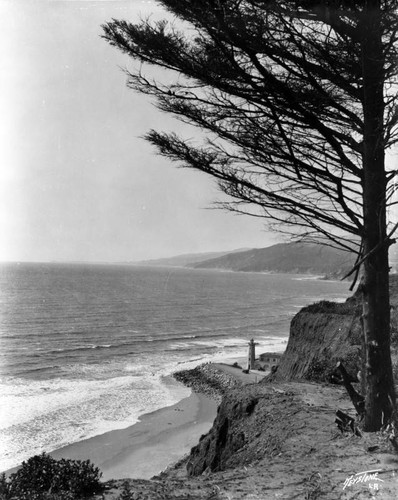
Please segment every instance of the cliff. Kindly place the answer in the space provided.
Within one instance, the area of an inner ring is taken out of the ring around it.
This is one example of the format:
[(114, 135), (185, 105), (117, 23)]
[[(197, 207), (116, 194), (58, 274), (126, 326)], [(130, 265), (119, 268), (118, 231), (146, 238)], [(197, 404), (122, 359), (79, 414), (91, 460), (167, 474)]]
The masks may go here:
[[(332, 400), (344, 400), (344, 394), (340, 388), (336, 390), (307, 383), (295, 384), (286, 383), (275, 386), (258, 384), (246, 386), (244, 391), (235, 389), (228, 392), (220, 405), (217, 417), (211, 430), (191, 452), (187, 464), (188, 476), (196, 476), (206, 472), (217, 472), (261, 464), (267, 471), (282, 454), (288, 462), (294, 452), (302, 454), (303, 460), (311, 446), (309, 439), (310, 429), (305, 429), (303, 424), (310, 420), (319, 405), (329, 406)], [(326, 415), (317, 415), (318, 426)], [(328, 424), (326, 434), (331, 434), (335, 431)], [(345, 408), (349, 407), (345, 401), (338, 403)], [(296, 449), (298, 445), (298, 436), (300, 436), (300, 451)]]
[[(297, 487), (301, 488), (302, 498), (319, 498), (354, 498), (368, 498), (369, 492), (348, 491), (343, 494), (335, 485), (339, 483), (337, 471), (342, 471), (369, 470), (382, 462), (384, 469), (386, 455), (392, 451), (387, 440), (383, 440), (381, 435), (352, 436), (350, 444), (335, 430), (334, 415), (337, 408), (354, 416), (355, 412), (344, 390), (339, 386), (320, 384), (331, 379), (337, 361), (342, 359), (351, 374), (355, 375), (360, 368), (361, 348), (361, 331), (360, 327), (361, 301), (358, 293), (343, 303), (320, 302), (302, 309), (292, 320), (288, 345), (275, 376), (258, 384), (228, 391), (224, 396), (212, 429), (191, 452), (186, 465), (189, 476), (250, 468), (261, 476), (261, 471), (266, 469), (270, 482), (261, 481), (263, 498), (267, 498), (275, 484), (275, 478), (283, 483), (279, 486), (287, 498), (297, 494)], [(390, 286), (392, 311), (393, 345), (397, 344), (398, 304), (398, 276), (392, 276)], [(395, 478), (390, 484), (390, 493), (385, 492), (387, 499), (398, 486)], [(307, 474), (303, 481), (304, 470), (301, 471), (301, 482), (296, 477), (302, 463)], [(397, 463), (396, 455), (392, 452), (391, 463)], [(332, 475), (331, 470), (335, 471), (333, 480), (329, 482)], [(316, 478), (326, 478), (317, 483)], [(312, 383), (302, 379), (319, 381)], [(373, 456), (370, 450), (377, 451)], [(283, 470), (286, 475), (282, 481)]]
[(180, 461), (177, 465), (151, 480), (127, 480), (125, 488), (130, 492), (120, 496), (123, 481), (114, 482), (102, 498), (109, 500), (134, 499), (157, 500), (229, 500), (264, 500), (274, 498), (296, 499), (351, 500), (363, 500), (372, 498), (370, 487), (377, 483), (367, 483), (344, 488), (347, 479), (362, 471), (380, 470), (382, 482), (378, 482), (381, 498), (394, 499), (398, 490), (397, 457), (391, 449), (387, 438), (379, 433), (357, 436), (350, 433), (340, 433), (334, 422), (336, 409), (353, 414), (352, 406), (342, 387), (304, 382), (286, 382), (274, 384), (254, 384), (229, 390), (224, 396), (212, 428), (192, 450), (189, 456)]
[[(214, 499), (255, 500), (272, 498), (341, 499), (364, 500), (373, 497), (377, 488), (383, 498), (395, 498), (398, 490), (398, 477), (396, 473), (398, 457), (389, 440), (390, 435), (386, 432), (355, 435), (350, 432), (340, 432), (335, 425), (335, 412), (338, 408), (354, 417), (355, 411), (344, 389), (340, 386), (321, 382), (328, 379), (338, 359), (343, 359), (353, 374), (359, 368), (361, 299), (356, 295), (342, 304), (322, 302), (303, 309), (293, 318), (288, 346), (274, 380), (237, 387), (231, 378), (218, 374), (214, 366), (208, 365), (191, 373), (181, 372), (179, 378), (196, 390), (204, 390), (202, 385), (209, 385), (209, 393), (223, 394), (213, 427), (180, 463), (151, 480), (128, 480), (131, 496), (122, 498), (145, 498), (149, 500), (190, 498), (199, 500)], [(398, 276), (391, 276), (391, 291), (393, 345), (397, 345), (398, 303)], [(356, 484), (349, 481), (363, 471), (380, 471), (380, 479)], [(105, 498), (116, 499), (111, 489)]]
[(330, 381), (335, 369), (337, 361), (341, 360), (352, 375), (356, 375), (360, 369), (361, 347), (361, 327), (360, 323), (361, 305), (357, 299), (353, 298), (342, 304), (323, 302), (309, 306), (303, 309), (295, 316), (291, 322), (289, 339), (286, 350), (281, 359), (277, 372), (273, 380), (307, 379), (317, 381)]
[[(361, 329), (360, 318), (362, 309), (360, 297), (357, 293), (343, 303), (335, 303), (324, 301), (311, 305), (300, 310), (291, 321), (289, 339), (286, 350), (282, 357), (277, 371), (271, 380), (280, 381), (298, 379), (304, 379), (316, 381), (329, 382), (334, 374), (336, 364), (339, 360), (343, 362), (351, 375), (355, 377), (361, 366)], [(390, 275), (390, 282), (391, 322), (392, 332), (392, 344), (395, 349), (398, 343), (398, 275)]]

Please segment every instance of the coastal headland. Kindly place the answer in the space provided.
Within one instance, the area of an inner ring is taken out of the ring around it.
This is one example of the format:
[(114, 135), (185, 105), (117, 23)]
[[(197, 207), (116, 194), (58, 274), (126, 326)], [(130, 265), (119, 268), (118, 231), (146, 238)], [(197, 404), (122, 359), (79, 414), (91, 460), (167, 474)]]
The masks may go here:
[(355, 412), (345, 391), (341, 386), (303, 381), (269, 382), (258, 378), (261, 373), (251, 372), (247, 374), (232, 365), (209, 363), (193, 369), (175, 373), (175, 377), (193, 389), (192, 394), (177, 404), (143, 416), (138, 423), (124, 430), (113, 431), (75, 444), (52, 453), (55, 458), (91, 459), (104, 473), (105, 491), (90, 500), (118, 500), (122, 499), (165, 500), (190, 499), (194, 500), (227, 499), (239, 500), (298, 499), (367, 499), (372, 498), (395, 499), (398, 488), (398, 457), (391, 445), (389, 431), (377, 433), (356, 435), (348, 431), (342, 433), (335, 424), (335, 411), (339, 409), (354, 417)]
[[(295, 499), (371, 499), (375, 490), (382, 499), (395, 499), (398, 488), (398, 457), (391, 447), (386, 433), (364, 434), (357, 436), (349, 432), (341, 433), (335, 424), (335, 411), (339, 409), (353, 416), (355, 412), (342, 386), (305, 382), (279, 382), (275, 383), (242, 381), (242, 372), (234, 367), (220, 364), (210, 364), (176, 375), (198, 391), (203, 390), (217, 398), (223, 395), (213, 426), (207, 434), (203, 435), (188, 455), (152, 479), (128, 479), (108, 482), (105, 500), (116, 500), (124, 489), (130, 492), (130, 498), (151, 500), (198, 499), (268, 500), (274, 498)], [(355, 482), (356, 475), (365, 471), (378, 471), (367, 475), (369, 481)], [(147, 455), (138, 453), (135, 460), (147, 461)]]
[[(358, 298), (354, 296), (344, 304), (322, 302), (299, 311), (292, 322), (288, 346), (275, 376), (261, 380), (258, 373), (245, 374), (236, 367), (219, 364), (203, 365), (193, 370), (177, 373), (176, 378), (193, 389), (221, 401), (211, 429), (203, 435), (189, 453), (175, 464), (151, 479), (128, 479), (109, 482), (103, 497), (107, 500), (118, 500), (123, 490), (127, 499), (165, 500), (184, 499), (266, 500), (274, 498), (283, 499), (363, 500), (376, 497), (388, 500), (396, 500), (398, 492), (398, 455), (394, 445), (395, 430), (390, 428), (376, 433), (355, 433), (348, 429), (341, 432), (335, 423), (336, 411), (340, 410), (355, 419), (356, 413), (343, 386), (330, 383), (330, 374), (337, 358), (342, 358), (351, 372), (358, 367)], [(393, 323), (397, 324), (398, 298), (398, 280), (391, 281)], [(394, 363), (397, 363), (396, 346), (397, 331), (393, 328)]]

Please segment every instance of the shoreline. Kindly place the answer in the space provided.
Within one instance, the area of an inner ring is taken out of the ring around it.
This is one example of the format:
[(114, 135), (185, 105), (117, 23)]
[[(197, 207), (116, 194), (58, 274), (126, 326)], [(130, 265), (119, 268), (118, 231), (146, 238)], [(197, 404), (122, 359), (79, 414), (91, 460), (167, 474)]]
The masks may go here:
[(257, 382), (267, 374), (259, 372), (252, 372), (247, 374), (227, 363), (206, 363), (192, 369), (174, 373), (173, 378), (181, 384), (191, 388), (191, 394), (175, 404), (140, 416), (138, 422), (124, 429), (114, 430), (58, 449), (50, 453), (53, 458), (60, 459), (89, 460), (102, 471), (102, 481), (124, 479), (150, 479), (176, 464), (196, 446), (202, 436), (210, 430), (216, 416), (222, 393), (227, 389)]
[[(175, 372), (169, 376), (177, 386), (189, 388), (192, 393), (174, 404), (140, 415), (137, 422), (123, 429), (114, 429), (52, 450), (47, 448), (46, 453), (58, 460), (62, 458), (82, 461), (89, 460), (103, 473), (102, 480), (131, 478), (136, 479), (149, 479), (159, 474), (182, 459), (198, 443), (201, 436), (209, 431), (217, 414), (217, 410), (224, 390), (259, 381), (266, 374), (260, 372), (245, 374), (239, 369), (232, 366), (233, 360), (243, 362), (245, 358), (229, 358), (219, 362), (204, 363), (193, 368)], [(8, 476), (20, 468), (20, 464), (3, 471)]]
[[(196, 446), (202, 436), (211, 430), (223, 392), (228, 389), (259, 381), (267, 373), (261, 372), (242, 373), (241, 369), (233, 367), (232, 361), (239, 358), (230, 358), (222, 362), (212, 362), (199, 365), (194, 368), (174, 372), (171, 376), (173, 383), (191, 389), (191, 394), (174, 404), (140, 415), (137, 422), (123, 429), (114, 429), (46, 452), (55, 459), (90, 460), (102, 473), (102, 481), (125, 479), (150, 479), (176, 464)], [(17, 471), (21, 465), (3, 471), (8, 476)]]
[(213, 399), (205, 395), (192, 391), (191, 395), (170, 406), (159, 409), (141, 416), (138, 422), (124, 429), (111, 431), (67, 446), (48, 453), (55, 459), (89, 460), (103, 472), (102, 480), (131, 478), (148, 479), (158, 474), (181, 459), (199, 440), (200, 436), (208, 432), (212, 425), (217, 412), (218, 403)]

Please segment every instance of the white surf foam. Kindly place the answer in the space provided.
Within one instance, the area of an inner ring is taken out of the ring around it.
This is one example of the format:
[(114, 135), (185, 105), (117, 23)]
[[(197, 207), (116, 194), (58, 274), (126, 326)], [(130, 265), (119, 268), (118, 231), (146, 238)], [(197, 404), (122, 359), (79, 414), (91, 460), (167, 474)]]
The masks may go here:
[(28, 383), (22, 381), (12, 386), (0, 385), (2, 404), (0, 418), (0, 471), (14, 467), (31, 456), (46, 451), (50, 451), (81, 440), (113, 430), (127, 427), (136, 423), (141, 415), (174, 404), (190, 394), (190, 389), (174, 385), (165, 385), (160, 372), (131, 377), (126, 369), (126, 375), (105, 380), (67, 380), (57, 379), (44, 382), (32, 381)]
[[(199, 364), (207, 362), (231, 362), (246, 356), (247, 339), (225, 338), (212, 341), (193, 341), (199, 348), (208, 345), (214, 349), (207, 354), (182, 352), (169, 353), (166, 362), (163, 354), (155, 353), (151, 356), (141, 356), (140, 363), (127, 359), (114, 360), (102, 365), (73, 365), (63, 368), (63, 377), (50, 380), (33, 380), (13, 379), (0, 384), (0, 395), (2, 402), (0, 409), (0, 471), (14, 467), (31, 456), (46, 451), (51, 451), (75, 442), (113, 430), (127, 427), (136, 423), (141, 415), (176, 403), (190, 394), (190, 389), (174, 384), (165, 384), (164, 376), (169, 375), (178, 370), (193, 368)], [(283, 351), (286, 346), (282, 338), (257, 337), (257, 352), (274, 351)]]

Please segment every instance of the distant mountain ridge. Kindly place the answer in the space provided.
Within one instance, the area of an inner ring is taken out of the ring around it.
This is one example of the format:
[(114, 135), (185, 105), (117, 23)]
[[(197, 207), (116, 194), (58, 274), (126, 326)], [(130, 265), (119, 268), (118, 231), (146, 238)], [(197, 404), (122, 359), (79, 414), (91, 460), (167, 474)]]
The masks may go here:
[(189, 264), (189, 266), (198, 269), (215, 269), (246, 272), (272, 272), (306, 274), (320, 275), (330, 277), (341, 277), (350, 270), (354, 263), (354, 255), (332, 248), (315, 244), (295, 243), (283, 243), (268, 247), (237, 252)]
[(198, 253), (190, 254), (184, 254), (167, 258), (155, 259), (137, 262), (136, 264), (151, 266), (160, 266), (183, 267), (192, 267), (191, 265), (201, 262), (214, 259), (219, 257), (228, 255), (231, 253), (247, 251), (249, 249), (240, 249), (236, 250), (231, 251)]

